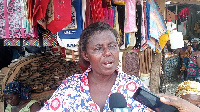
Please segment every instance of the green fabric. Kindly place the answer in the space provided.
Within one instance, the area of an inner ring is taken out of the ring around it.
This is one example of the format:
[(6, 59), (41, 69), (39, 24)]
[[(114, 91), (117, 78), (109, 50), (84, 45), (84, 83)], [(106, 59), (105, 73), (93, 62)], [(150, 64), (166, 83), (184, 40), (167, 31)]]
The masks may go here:
[[(31, 100), (26, 106), (22, 108), (19, 112), (30, 112), (30, 109), (31, 105), (37, 102), (36, 100)], [(9, 104), (8, 104), (5, 110), (5, 112), (11, 112), (11, 110), (12, 106)]]

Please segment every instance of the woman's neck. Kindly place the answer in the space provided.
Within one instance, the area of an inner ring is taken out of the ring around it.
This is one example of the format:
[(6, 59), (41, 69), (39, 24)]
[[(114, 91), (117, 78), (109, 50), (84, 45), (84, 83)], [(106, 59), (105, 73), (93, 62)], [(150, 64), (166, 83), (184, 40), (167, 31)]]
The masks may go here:
[(114, 73), (110, 75), (96, 74), (92, 71), (91, 71), (88, 76), (89, 80), (91, 80), (96, 83), (105, 83), (110, 82), (114, 80), (116, 80), (117, 74), (116, 70), (115, 72), (112, 72)]

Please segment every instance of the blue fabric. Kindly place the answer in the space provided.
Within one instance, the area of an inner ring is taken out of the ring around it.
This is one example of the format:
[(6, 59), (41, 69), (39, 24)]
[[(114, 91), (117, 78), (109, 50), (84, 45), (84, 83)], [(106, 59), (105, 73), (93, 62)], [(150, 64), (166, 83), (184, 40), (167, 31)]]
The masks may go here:
[(31, 97), (30, 92), (31, 88), (22, 84), (18, 81), (13, 81), (8, 83), (3, 91), (4, 94), (20, 94), (21, 95), (21, 99), (30, 99)]
[(150, 40), (149, 27), (150, 27), (149, 23), (150, 25), (150, 3), (146, 2), (146, 14), (147, 28), (147, 40)]
[[(77, 28), (75, 29), (62, 30), (58, 32), (58, 34), (61, 40), (62, 39), (76, 39), (80, 38), (80, 34), (82, 33), (83, 27), (82, 11), (82, 0), (70, 0), (73, 2), (71, 3), (74, 8), (75, 8), (75, 12), (74, 13), (72, 9), (72, 22), (72, 23), (69, 24), (73, 24), (77, 23)], [(75, 16), (76, 18), (77, 19), (73, 19)]]

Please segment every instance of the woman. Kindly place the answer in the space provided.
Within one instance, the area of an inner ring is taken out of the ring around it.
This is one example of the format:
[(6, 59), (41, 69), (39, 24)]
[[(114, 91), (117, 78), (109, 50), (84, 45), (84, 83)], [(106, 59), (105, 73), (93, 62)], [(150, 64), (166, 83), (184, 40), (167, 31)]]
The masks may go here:
[(30, 99), (30, 94), (29, 92), (30, 88), (29, 88), (26, 86), (25, 86), (19, 82), (17, 81), (13, 81), (9, 83), (8, 83), (3, 91), (4, 95), (4, 99), (5, 99), (7, 103), (7, 108), (6, 106), (5, 112), (35, 112), (39, 110), (40, 108), (39, 103), (38, 105), (37, 101), (33, 100)]
[(84, 29), (80, 37), (79, 46), (80, 62), (88, 68), (83, 74), (76, 74), (67, 78), (59, 87), (54, 93), (52, 97), (48, 100), (46, 102), (44, 106), (39, 112), (58, 111), (60, 112), (65, 111), (85, 111), (87, 112), (92, 111), (99, 112), (103, 112), (112, 111), (109, 107), (109, 98), (111, 94), (117, 92), (123, 94), (127, 102), (127, 106), (131, 107), (132, 111), (139, 112), (137, 111), (144, 112), (149, 112), (148, 108), (140, 103), (134, 100), (132, 96), (139, 86), (145, 86), (138, 78), (133, 75), (128, 75), (118, 70), (119, 52), (119, 47), (117, 41), (118, 35), (116, 31), (107, 24), (102, 22), (98, 22), (90, 25)]
[(191, 76), (196, 78), (196, 80), (199, 80), (200, 76), (200, 45), (195, 53), (194, 51), (191, 55), (190, 55), (187, 68), (187, 72), (188, 72), (187, 74), (190, 78)]
[(141, 86), (145, 87), (143, 83), (137, 78), (133, 75), (128, 75), (119, 70), (117, 66), (119, 57), (119, 48), (117, 42), (118, 35), (116, 31), (111, 28), (108, 24), (102, 22), (98, 22), (90, 25), (84, 29), (80, 37), (79, 46), (79, 50), (80, 62), (88, 68), (83, 74), (75, 74), (69, 77), (65, 80), (62, 83), (53, 94), (51, 98), (45, 102), (44, 106), (39, 112), (50, 112), (54, 111), (61, 112), (65, 111), (72, 112), (110, 112), (112, 111), (109, 106), (109, 97), (114, 93), (121, 93), (125, 98), (127, 103), (127, 107), (130, 107), (132, 112), (148, 112), (150, 111), (147, 107), (136, 101), (132, 97), (136, 90)]

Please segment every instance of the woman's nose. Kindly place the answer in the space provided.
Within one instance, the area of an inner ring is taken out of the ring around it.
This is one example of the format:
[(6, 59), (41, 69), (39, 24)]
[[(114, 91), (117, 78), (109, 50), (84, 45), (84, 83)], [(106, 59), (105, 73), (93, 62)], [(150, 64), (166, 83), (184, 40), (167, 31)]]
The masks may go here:
[(103, 56), (106, 57), (111, 55), (111, 50), (107, 48), (104, 48), (104, 49), (103, 53), (104, 51)]

